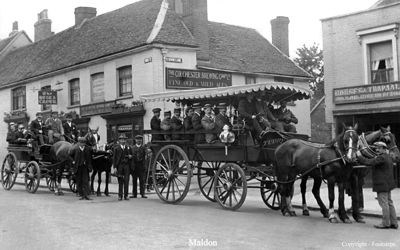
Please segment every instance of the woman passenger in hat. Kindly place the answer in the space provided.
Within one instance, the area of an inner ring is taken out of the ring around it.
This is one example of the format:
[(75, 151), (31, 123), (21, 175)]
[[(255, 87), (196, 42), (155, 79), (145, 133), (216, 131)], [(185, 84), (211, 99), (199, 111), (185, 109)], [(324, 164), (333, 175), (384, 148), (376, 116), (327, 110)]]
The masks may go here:
[(358, 159), (360, 163), (367, 165), (372, 167), (372, 173), (373, 191), (377, 193), (377, 198), (380, 205), (382, 209), (382, 222), (374, 227), (380, 229), (390, 229), (388, 228), (397, 229), (398, 225), (397, 218), (395, 208), (393, 202), (391, 198), (391, 191), (396, 187), (393, 175), (393, 164), (392, 159), (389, 154), (387, 149), (387, 145), (383, 142), (375, 142), (373, 145), (378, 155), (372, 159), (368, 159), (362, 156), (360, 152), (357, 152)]

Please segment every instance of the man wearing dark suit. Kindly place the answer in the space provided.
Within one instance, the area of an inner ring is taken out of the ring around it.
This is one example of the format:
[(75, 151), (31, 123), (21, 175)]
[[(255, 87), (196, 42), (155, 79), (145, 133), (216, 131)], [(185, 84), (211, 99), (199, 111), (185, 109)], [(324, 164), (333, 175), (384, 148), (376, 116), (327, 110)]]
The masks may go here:
[[(186, 108), (186, 116), (184, 119), (183, 123), (184, 131), (189, 133), (193, 133), (193, 130), (192, 117), (194, 113), (193, 107), (189, 106)], [(187, 134), (186, 136), (185, 134), (185, 139), (188, 140), (193, 140), (194, 136), (193, 134)]]
[(75, 123), (72, 122), (72, 116), (69, 114), (67, 114), (66, 117), (66, 121), (63, 125), (65, 138), (67, 142), (73, 143), (77, 140), (78, 134), (77, 129)]
[[(181, 132), (183, 127), (182, 120), (180, 119), (181, 109), (179, 108), (175, 108), (174, 111), (174, 115), (171, 119), (171, 127), (173, 132), (177, 132)], [(172, 136), (172, 140), (178, 140), (182, 139), (182, 135), (180, 134), (175, 134), (173, 133)]]
[(223, 130), (223, 128), (226, 124), (227, 125), (231, 128), (232, 128), (232, 124), (230, 123), (229, 118), (226, 114), (227, 110), (226, 105), (225, 103), (220, 103), (217, 107), (219, 111), (219, 112), (215, 117), (215, 128), (218, 133), (218, 137)]
[(239, 115), (243, 118), (248, 125), (252, 127), (253, 131), (257, 137), (262, 137), (265, 132), (262, 128), (257, 118), (257, 114), (256, 106), (253, 93), (248, 93), (245, 98), (243, 98), (239, 101), (238, 108)]
[[(161, 109), (159, 108), (155, 108), (152, 110), (154, 115), (151, 120), (151, 130), (152, 130), (159, 133), (161, 130), (161, 124), (160, 115)], [(152, 141), (155, 140), (164, 140), (164, 139), (163, 135), (159, 134), (152, 134)]]
[(7, 134), (6, 141), (10, 144), (14, 144), (16, 139), (17, 127), (15, 126), (17, 126), (14, 122), (10, 122), (9, 126), (9, 130)]
[(124, 133), (119, 136), (119, 145), (114, 148), (113, 166), (118, 178), (119, 189), (118, 190), (118, 200), (121, 201), (123, 196), (125, 200), (129, 200), (128, 195), (129, 179), (131, 170), (132, 148), (125, 144), (127, 138)]
[(133, 178), (133, 185), (132, 194), (131, 198), (137, 198), (137, 181), (139, 178), (140, 194), (143, 199), (148, 197), (145, 194), (145, 152), (146, 154), (145, 147), (142, 145), (143, 141), (143, 136), (139, 135), (138, 134), (135, 138), (135, 144), (132, 148), (133, 162), (132, 166), (133, 166), (132, 176)]
[(204, 142), (204, 133), (202, 133), (203, 129), (202, 123), (201, 122), (202, 118), (201, 111), (201, 107), (200, 103), (197, 103), (193, 104), (194, 113), (192, 117), (192, 121), (193, 129), (195, 133), (194, 138), (194, 143), (200, 143)]
[(39, 144), (37, 145), (41, 145), (45, 144), (44, 135), (46, 134), (44, 122), (42, 119), (42, 114), (38, 112), (37, 114), (36, 112), (36, 119), (32, 121), (30, 127), (35, 139)]
[(91, 158), (92, 160), (90, 149), (89, 147), (85, 146), (86, 140), (82, 137), (78, 137), (78, 144), (71, 149), (70, 156), (72, 157), (73, 161), (74, 168), (76, 169), (76, 176), (77, 190), (80, 196), (81, 196), (80, 200), (92, 200), (88, 196), (90, 191), (89, 188), (89, 174), (92, 170), (92, 165)]

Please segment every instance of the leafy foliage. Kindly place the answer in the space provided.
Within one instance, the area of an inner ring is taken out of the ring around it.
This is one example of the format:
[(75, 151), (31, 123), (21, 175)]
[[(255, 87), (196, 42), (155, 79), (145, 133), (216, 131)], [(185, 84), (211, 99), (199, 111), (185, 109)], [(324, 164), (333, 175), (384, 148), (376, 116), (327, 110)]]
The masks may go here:
[(309, 73), (313, 77), (310, 81), (310, 87), (314, 94), (314, 99), (320, 99), (324, 94), (324, 70), (323, 55), (323, 51), (320, 49), (318, 44), (314, 43), (312, 46), (308, 47), (304, 45), (300, 48), (297, 49), (296, 53), (297, 57), (294, 59), (295, 63)]

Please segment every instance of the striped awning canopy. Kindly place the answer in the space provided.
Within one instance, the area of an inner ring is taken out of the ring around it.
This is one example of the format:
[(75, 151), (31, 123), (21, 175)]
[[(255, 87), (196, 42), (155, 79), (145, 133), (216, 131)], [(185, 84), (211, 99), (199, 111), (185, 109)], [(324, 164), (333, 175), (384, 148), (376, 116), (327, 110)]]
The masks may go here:
[(211, 103), (223, 101), (229, 101), (229, 103), (235, 102), (234, 99), (237, 100), (249, 93), (255, 93), (266, 94), (270, 100), (277, 102), (282, 100), (293, 101), (310, 98), (310, 90), (292, 84), (277, 82), (267, 82), (265, 83), (260, 83), (248, 85), (231, 86), (215, 88), (208, 88), (184, 90), (170, 91), (152, 94), (144, 94), (140, 96), (141, 100), (145, 102), (162, 102), (167, 101), (184, 103), (203, 102), (209, 102)]

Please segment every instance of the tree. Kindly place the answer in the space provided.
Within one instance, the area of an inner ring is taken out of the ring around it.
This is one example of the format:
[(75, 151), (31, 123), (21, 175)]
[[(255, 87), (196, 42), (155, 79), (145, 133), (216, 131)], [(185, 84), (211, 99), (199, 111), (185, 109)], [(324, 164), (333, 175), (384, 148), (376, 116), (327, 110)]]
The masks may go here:
[(308, 47), (304, 45), (300, 48), (297, 49), (296, 53), (297, 57), (293, 60), (298, 66), (302, 68), (312, 76), (312, 79), (309, 81), (311, 90), (313, 91), (313, 99), (317, 101), (324, 96), (324, 70), (323, 55), (323, 51), (320, 49), (318, 44), (314, 43), (312, 46)]

